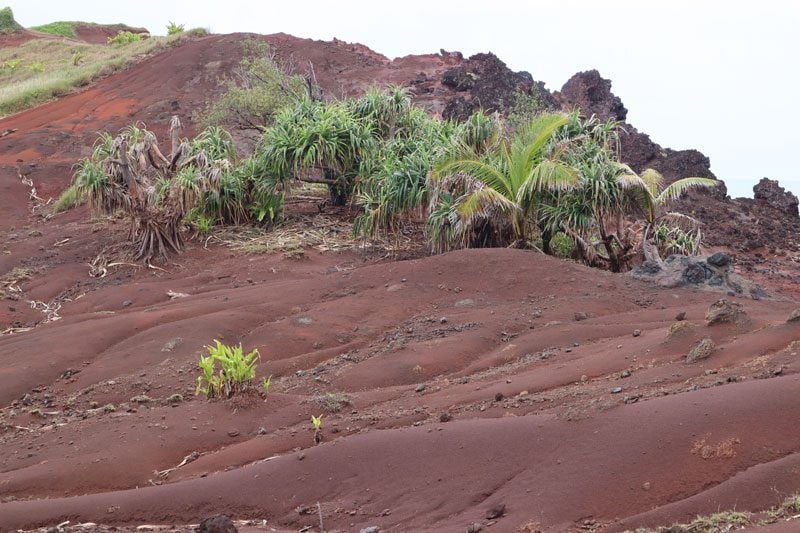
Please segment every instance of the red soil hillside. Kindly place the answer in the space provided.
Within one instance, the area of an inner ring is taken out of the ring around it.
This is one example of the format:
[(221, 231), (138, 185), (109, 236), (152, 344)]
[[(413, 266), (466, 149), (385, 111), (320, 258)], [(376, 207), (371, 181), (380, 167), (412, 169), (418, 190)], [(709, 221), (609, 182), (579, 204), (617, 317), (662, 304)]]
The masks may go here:
[(19, 46), (29, 41), (36, 39), (57, 39), (61, 38), (51, 34), (22, 29), (8, 33), (0, 33), (0, 48), (5, 47), (14, 47)]
[[(56, 524), (65, 519), (123, 524), (192, 522), (221, 510), (239, 518), (264, 518), (274, 525), (295, 529), (317, 520), (294, 510), (322, 501), (328, 527), (379, 525), (389, 529), (461, 531), (498, 503), (507, 506), (498, 531), (534, 523), (547, 530), (564, 531), (590, 518), (600, 528), (618, 522), (655, 525), (718, 509), (764, 509), (797, 490), (800, 434), (778, 414), (796, 411), (800, 390), (795, 364), (799, 324), (784, 324), (792, 302), (745, 301), (754, 323), (746, 329), (704, 326), (702, 316), (716, 294), (664, 290), (520, 251), (478, 250), (373, 267), (357, 255), (310, 253), (306, 262), (267, 256), (254, 261), (200, 248), (157, 277), (143, 270), (124, 283), (98, 287), (62, 307), (60, 321), (0, 340), (3, 406), (14, 402), (14, 425), (33, 430), (6, 430), (2, 437), (3, 454), (0, 484), (6, 497), (49, 499), (0, 504), (0, 529)], [(237, 406), (193, 398), (196, 353), (212, 338), (241, 342), (262, 352), (260, 375), (273, 374), (273, 390), (267, 400)], [(325, 411), (315, 398), (331, 390), (349, 395), (349, 404), (324, 418), (325, 445), (310, 448), (309, 416)], [(721, 348), (705, 362), (686, 366), (681, 359), (695, 339), (710, 335)], [(668, 335), (673, 315), (687, 312), (687, 336)], [(162, 479), (153, 472), (173, 467), (195, 451), (204, 455)], [(170, 301), (166, 291), (186, 292), (189, 296)], [(591, 318), (575, 322), (574, 313), (585, 312)], [(36, 406), (45, 418), (24, 412)]]
[[(135, 33), (147, 33), (146, 28), (136, 28), (121, 24), (106, 25), (98, 24), (79, 24), (73, 27), (75, 34), (75, 40), (81, 41), (92, 44), (107, 44), (108, 38), (114, 36), (121, 31), (129, 31)], [(35, 39), (65, 39), (64, 37), (42, 32), (26, 29), (21, 29), (16, 31), (8, 33), (0, 33), (0, 48), (5, 47), (15, 47)]]
[[(97, 131), (117, 129), (142, 119), (162, 137), (171, 114), (188, 119), (216, 91), (216, 81), (237, 63), (243, 34), (202, 38), (145, 60), (78, 93), (0, 121), (0, 153), (0, 288), (7, 297), (0, 300), (0, 532), (93, 521), (130, 530), (141, 524), (195, 524), (212, 514), (266, 521), (268, 528), (285, 531), (319, 527), (318, 501), (327, 530), (354, 531), (376, 525), (383, 531), (463, 531), (476, 522), (487, 531), (615, 531), (664, 525), (723, 510), (764, 511), (800, 491), (800, 436), (792, 414), (800, 410), (800, 321), (786, 322), (799, 302), (786, 296), (757, 300), (725, 296), (741, 304), (750, 321), (707, 326), (704, 313), (721, 294), (688, 289), (662, 289), (625, 275), (614, 275), (530, 252), (509, 249), (469, 250), (393, 263), (356, 247), (338, 252), (312, 247), (299, 254), (245, 255), (214, 239), (191, 242), (186, 252), (155, 269), (121, 260), (112, 245), (124, 238), (128, 225), (118, 219), (91, 219), (85, 207), (50, 217), (40, 201), (55, 196), (68, 184), (71, 166), (88, 151)], [(446, 54), (389, 60), (359, 45), (266, 36), (284, 58), (314, 63), (317, 78), (328, 94), (357, 92), (378, 80), (392, 83), (427, 76), (431, 106), (448, 90), (431, 81), (462, 59)], [(269, 394), (214, 402), (195, 395), (198, 356), (213, 339), (261, 351), (257, 380), (273, 375)], [(695, 342), (710, 337), (716, 347), (708, 358), (689, 364), (685, 357)], [(310, 419), (323, 413), (322, 443), (315, 447)], [(107, 263), (108, 276), (90, 278), (90, 262)]]

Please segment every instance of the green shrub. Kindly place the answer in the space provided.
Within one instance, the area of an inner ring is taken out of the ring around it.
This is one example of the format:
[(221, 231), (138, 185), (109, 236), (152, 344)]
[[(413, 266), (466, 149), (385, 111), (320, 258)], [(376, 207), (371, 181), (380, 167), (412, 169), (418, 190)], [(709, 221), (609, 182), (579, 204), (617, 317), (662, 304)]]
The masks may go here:
[(171, 21), (170, 20), (166, 28), (167, 28), (167, 35), (173, 35), (183, 33), (185, 30), (185, 25), (179, 25)]
[(30, 65), (30, 70), (35, 73), (43, 73), (46, 69), (45, 65), (42, 61), (38, 61), (33, 63)]
[(209, 28), (204, 28), (196, 27), (198, 28), (193, 28), (184, 33), (188, 35), (194, 37), (203, 37), (208, 36), (211, 32)]
[(122, 46), (127, 45), (131, 43), (141, 41), (141, 36), (138, 35), (129, 31), (120, 31), (116, 36), (108, 38), (108, 44), (113, 45), (117, 45)]
[(207, 127), (220, 125), (244, 131), (253, 131), (255, 135), (259, 135), (273, 122), (273, 118), (283, 109), (299, 100), (306, 93), (306, 83), (302, 76), (290, 74), (288, 70), (276, 60), (267, 43), (255, 40), (247, 40), (242, 44), (243, 56), (238, 69), (233, 72), (235, 77), (222, 80), (224, 90), (219, 98), (211, 102), (204, 110), (200, 111), (194, 119)]
[(552, 255), (562, 258), (569, 258), (573, 257), (575, 250), (575, 244), (573, 239), (563, 233), (559, 232), (554, 235), (550, 240), (550, 244)]
[(7, 7), (0, 9), (0, 33), (10, 33), (22, 29), (22, 26), (17, 23), (14, 18), (13, 13), (10, 7)]
[[(252, 350), (249, 354), (245, 355), (241, 344), (235, 347), (225, 345), (215, 339), (215, 346), (206, 346), (209, 355), (200, 357), (198, 365), (203, 374), (198, 379), (196, 394), (205, 394), (208, 399), (217, 396), (231, 397), (235, 392), (240, 392), (251, 387), (255, 376), (256, 362), (259, 358), (259, 353), (257, 349)], [(217, 373), (216, 363), (220, 363), (220, 369)]]

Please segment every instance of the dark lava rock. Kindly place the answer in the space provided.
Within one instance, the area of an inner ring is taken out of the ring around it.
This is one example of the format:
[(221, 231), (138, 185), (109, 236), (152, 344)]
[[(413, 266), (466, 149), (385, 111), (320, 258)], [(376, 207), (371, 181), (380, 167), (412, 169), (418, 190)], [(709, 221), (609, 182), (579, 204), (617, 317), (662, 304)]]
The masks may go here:
[(507, 109), (512, 105), (518, 93), (539, 97), (545, 107), (555, 109), (559, 107), (542, 82), (536, 82), (529, 72), (515, 72), (509, 69), (505, 63), (491, 53), (480, 53), (470, 57), (459, 65), (444, 72), (441, 79), (442, 85), (459, 94), (448, 97), (442, 114), (444, 118), (464, 120), (477, 110), (495, 111)]
[(204, 519), (199, 525), (195, 531), (199, 533), (238, 533), (238, 530), (233, 523), (230, 518), (224, 515), (217, 515)]
[(619, 121), (625, 121), (628, 112), (620, 98), (611, 92), (611, 81), (602, 77), (597, 70), (588, 70), (590, 71), (575, 73), (564, 85), (559, 93), (557, 93), (557, 98), (563, 107), (580, 109), (583, 116), (595, 115), (602, 120), (613, 119)]
[(587, 313), (583, 312), (576, 312), (574, 315), (574, 320), (577, 321), (582, 321), (588, 319), (588, 317)]
[[(627, 110), (620, 98), (611, 91), (612, 82), (602, 77), (596, 69), (577, 73), (565, 83), (561, 90), (554, 95), (563, 109), (579, 109), (584, 117), (595, 115), (602, 120), (612, 119), (623, 122), (620, 134), (621, 159), (639, 173), (649, 167), (661, 172), (665, 179), (665, 185), (684, 177), (704, 177), (716, 179), (710, 168), (710, 159), (697, 150), (675, 150), (661, 147), (648, 136), (626, 122)], [(699, 188), (688, 191), (686, 196), (703, 197), (709, 195), (722, 199), (726, 197), (728, 191), (721, 180), (716, 188), (711, 189)]]
[(780, 186), (778, 181), (766, 178), (762, 178), (753, 188), (756, 203), (768, 206), (781, 212), (793, 218), (799, 218), (800, 214), (798, 210), (798, 197), (789, 191)]
[(720, 267), (726, 267), (732, 263), (731, 257), (727, 253), (721, 252), (717, 252), (712, 255), (707, 259), (707, 263), (713, 266)]
[(476, 75), (472, 73), (470, 73), (464, 65), (460, 65), (445, 72), (442, 77), (442, 84), (451, 88), (457, 91), (467, 91), (473, 87), (474, 87)]
[(656, 263), (647, 261), (632, 271), (631, 275), (638, 279), (654, 281), (662, 287), (671, 288), (682, 286), (688, 286), (736, 294), (745, 294), (755, 299), (763, 298), (767, 296), (766, 292), (759, 286), (734, 273), (731, 258), (727, 254), (718, 253), (706, 258), (675, 255), (670, 256), (656, 267)]

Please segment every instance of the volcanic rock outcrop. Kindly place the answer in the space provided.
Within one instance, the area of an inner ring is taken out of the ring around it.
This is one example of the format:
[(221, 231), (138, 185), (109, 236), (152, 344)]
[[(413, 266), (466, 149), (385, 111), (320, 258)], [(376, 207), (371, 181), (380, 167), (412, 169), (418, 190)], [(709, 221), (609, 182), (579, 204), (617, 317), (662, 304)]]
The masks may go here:
[(512, 105), (515, 94), (535, 95), (542, 99), (542, 103), (549, 107), (556, 107), (556, 102), (544, 86), (544, 82), (536, 82), (529, 72), (513, 72), (493, 53), (480, 53), (472, 56), (459, 65), (444, 72), (441, 79), (441, 84), (456, 93), (449, 96), (449, 100), (444, 108), (443, 117), (463, 120), (479, 109), (492, 111), (505, 109)]
[(769, 179), (765, 177), (760, 180), (753, 188), (756, 205), (775, 209), (793, 218), (797, 219), (800, 215), (798, 211), (798, 197), (789, 191), (787, 191), (779, 185), (778, 181)]

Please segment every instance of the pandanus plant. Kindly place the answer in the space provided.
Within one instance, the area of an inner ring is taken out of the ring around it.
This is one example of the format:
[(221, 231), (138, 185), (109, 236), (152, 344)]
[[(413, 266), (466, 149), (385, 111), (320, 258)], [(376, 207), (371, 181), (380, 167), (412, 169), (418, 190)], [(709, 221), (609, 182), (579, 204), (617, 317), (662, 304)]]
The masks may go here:
[(245, 175), (234, 168), (237, 157), (231, 136), (222, 128), (208, 128), (191, 142), (181, 138), (181, 122), (175, 115), (170, 123), (171, 152), (166, 156), (161, 152), (155, 134), (139, 123), (126, 127), (115, 138), (106, 133), (100, 135), (91, 156), (78, 164), (73, 183), (78, 195), (88, 198), (93, 209), (105, 214), (125, 212), (132, 221), (130, 235), (135, 245), (135, 258), (149, 262), (158, 256), (166, 257), (170, 253), (180, 251), (183, 245), (183, 221), (186, 214), (199, 208), (211, 217), (224, 222), (240, 223), (250, 218), (246, 203), (250, 196), (254, 176)]

